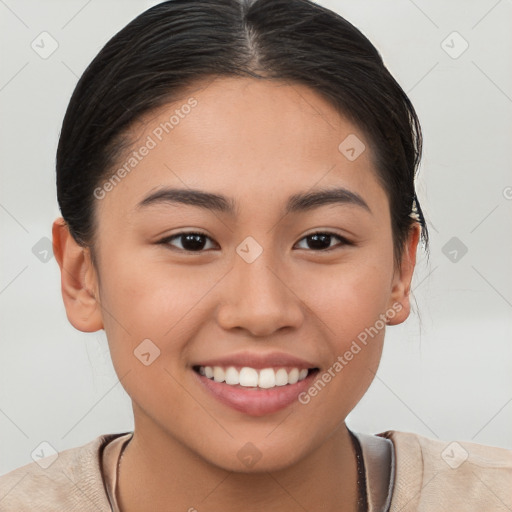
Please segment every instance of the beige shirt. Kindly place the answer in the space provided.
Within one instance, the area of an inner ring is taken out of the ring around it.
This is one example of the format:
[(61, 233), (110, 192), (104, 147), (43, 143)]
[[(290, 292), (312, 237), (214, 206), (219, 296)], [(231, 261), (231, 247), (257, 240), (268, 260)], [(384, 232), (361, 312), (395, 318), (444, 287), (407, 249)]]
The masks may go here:
[[(472, 512), (493, 512), (512, 510), (512, 450), (464, 442), (452, 443), (431, 439), (411, 433), (388, 431), (377, 435), (355, 433), (362, 449), (366, 477), (369, 512), (438, 512), (443, 511)], [(103, 435), (82, 446), (62, 451), (54, 462), (44, 470), (42, 461), (30, 463), (0, 477), (0, 512), (51, 511), (82, 512), (87, 511), (118, 512), (115, 496), (117, 469), (122, 450), (133, 435), (129, 433)]]

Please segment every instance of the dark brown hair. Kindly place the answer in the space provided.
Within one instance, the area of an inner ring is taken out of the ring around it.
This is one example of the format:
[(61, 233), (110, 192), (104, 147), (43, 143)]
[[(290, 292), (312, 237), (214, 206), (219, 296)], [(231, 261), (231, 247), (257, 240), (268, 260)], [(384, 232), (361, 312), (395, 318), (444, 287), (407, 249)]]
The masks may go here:
[[(95, 188), (112, 173), (117, 158), (129, 145), (128, 130), (144, 114), (176, 99), (185, 88), (204, 78), (219, 76), (246, 76), (284, 81), (306, 85), (327, 100), (340, 113), (361, 129), (370, 142), (378, 177), (389, 198), (395, 257), (398, 263), (412, 223), (417, 221), (421, 224), (423, 241), (427, 247), (428, 234), (424, 218), (415, 193), (415, 177), (421, 156), (422, 142), (420, 124), (410, 100), (386, 68), (378, 51), (361, 32), (341, 16), (308, 0), (171, 0), (159, 4), (142, 13), (107, 42), (82, 75), (70, 100), (63, 123), (57, 153), (57, 193), (61, 212), (75, 240), (82, 245), (92, 245), (95, 229)], [(410, 216), (417, 210), (416, 221)]]

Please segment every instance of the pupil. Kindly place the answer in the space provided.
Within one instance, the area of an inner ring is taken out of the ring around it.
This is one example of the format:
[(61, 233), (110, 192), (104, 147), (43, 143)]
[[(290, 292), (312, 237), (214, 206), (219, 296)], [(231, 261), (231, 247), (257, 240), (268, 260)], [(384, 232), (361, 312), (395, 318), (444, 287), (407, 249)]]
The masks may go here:
[(205, 243), (204, 236), (199, 234), (188, 234), (186, 235), (182, 235), (182, 244), (185, 249), (193, 251), (200, 250), (204, 247)]
[(322, 249), (329, 248), (330, 244), (331, 235), (325, 234), (315, 234), (309, 236), (308, 246), (311, 248)]

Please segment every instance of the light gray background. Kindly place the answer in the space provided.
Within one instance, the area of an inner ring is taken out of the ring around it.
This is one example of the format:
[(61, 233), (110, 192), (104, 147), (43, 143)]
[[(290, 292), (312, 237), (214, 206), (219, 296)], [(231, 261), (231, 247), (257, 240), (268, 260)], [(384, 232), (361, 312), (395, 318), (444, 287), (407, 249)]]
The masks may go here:
[[(404, 325), (389, 329), (379, 373), (367, 394), (348, 419), (349, 426), (357, 431), (375, 433), (390, 429), (411, 431), (448, 441), (463, 440), (512, 448), (512, 272), (512, 177), (511, 173), (512, 97), (512, 3), (508, 0), (335, 0), (319, 2), (341, 14), (363, 31), (380, 50), (388, 67), (414, 102), (424, 129), (425, 152), (420, 174), (419, 194), (431, 228), (431, 262), (421, 255), (413, 286), (422, 320), (414, 313)], [(74, 329), (67, 321), (60, 293), (60, 275), (54, 257), (44, 264), (31, 250), (43, 237), (51, 238), (51, 223), (59, 214), (56, 200), (54, 167), (57, 142), (64, 112), (78, 77), (108, 39), (154, 1), (88, 0), (0, 0), (1, 68), (0, 72), (1, 166), (0, 214), (2, 247), (0, 263), (1, 350), (0, 355), (0, 474), (32, 461), (31, 454), (43, 440), (60, 450), (86, 443), (101, 434), (133, 429), (131, 405), (113, 370), (104, 333), (84, 334)], [(43, 30), (49, 32), (60, 46), (45, 60), (30, 47)], [(470, 47), (457, 58), (453, 58), (464, 46), (464, 39)], [(459, 243), (469, 250), (463, 257)]]

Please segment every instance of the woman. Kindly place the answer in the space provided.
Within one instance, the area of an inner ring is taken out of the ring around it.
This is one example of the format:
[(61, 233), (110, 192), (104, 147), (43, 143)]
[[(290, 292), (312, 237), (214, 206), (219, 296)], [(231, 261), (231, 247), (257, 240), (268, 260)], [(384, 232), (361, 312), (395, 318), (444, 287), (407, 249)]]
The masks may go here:
[(421, 129), (412, 104), (383, 64), (377, 50), (355, 27), (334, 13), (307, 0), (182, 0), (161, 3), (139, 16), (108, 42), (81, 77), (66, 112), (57, 153), (57, 190), (62, 216), (53, 223), (54, 252), (61, 270), (63, 300), (70, 323), (82, 332), (105, 330), (117, 376), (133, 402), (134, 432), (103, 435), (83, 446), (62, 452), (54, 462), (24, 466), (0, 478), (3, 489), (11, 489), (0, 502), (4, 510), (199, 510), (360, 511), (367, 510), (501, 510), (512, 506), (507, 488), (512, 472), (511, 451), (468, 443), (447, 443), (393, 430), (374, 436), (349, 431), (344, 420), (370, 386), (380, 361), (386, 327), (405, 322), (410, 310), (410, 286), (420, 239), (429, 242), (425, 223), (413, 182), (421, 154)]

